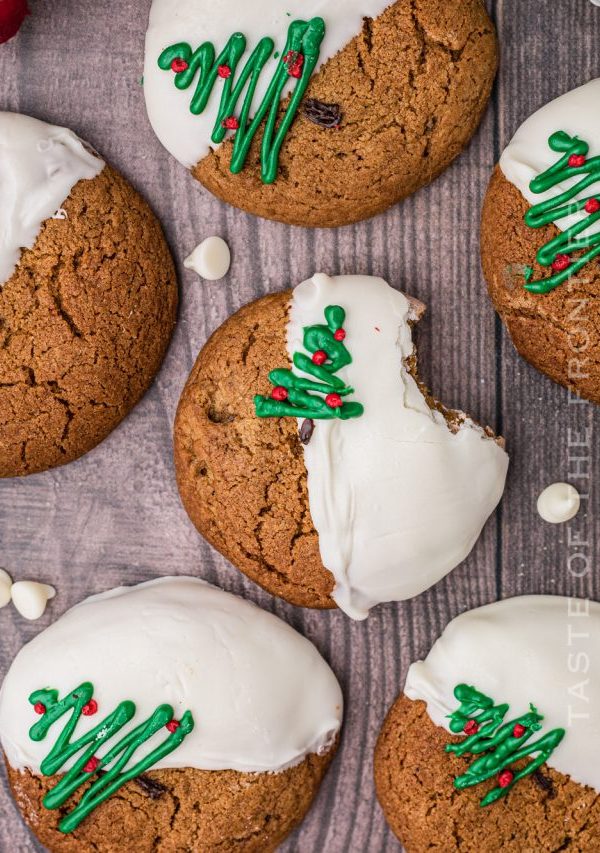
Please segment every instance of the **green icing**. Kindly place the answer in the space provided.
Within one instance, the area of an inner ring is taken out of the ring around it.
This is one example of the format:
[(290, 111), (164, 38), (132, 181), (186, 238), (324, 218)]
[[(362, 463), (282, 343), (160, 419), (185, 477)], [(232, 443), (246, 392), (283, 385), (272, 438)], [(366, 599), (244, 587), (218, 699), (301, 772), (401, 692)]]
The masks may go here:
[[(590, 148), (587, 143), (562, 131), (558, 131), (549, 137), (549, 148), (563, 155), (558, 162), (533, 180), (530, 184), (531, 191), (537, 194), (544, 193), (556, 186), (578, 177), (582, 178), (557, 195), (530, 208), (525, 215), (525, 223), (532, 228), (540, 228), (583, 210), (588, 202), (599, 197), (583, 195), (589, 186), (600, 181), (600, 156), (588, 159), (581, 165), (569, 165), (569, 159), (574, 155), (585, 158)], [(579, 257), (572, 259), (566, 267), (543, 279), (533, 280), (532, 276), (526, 277), (525, 288), (530, 292), (542, 294), (548, 293), (580, 270), (600, 254), (600, 231), (581, 237), (577, 236), (600, 220), (600, 211), (590, 214), (561, 233), (541, 247), (535, 259), (542, 266), (551, 267), (558, 255), (570, 256), (575, 252), (584, 251)]]
[[(173, 720), (174, 710), (169, 704), (160, 705), (148, 719), (137, 726), (115, 744), (101, 757), (96, 755), (98, 748), (113, 738), (135, 715), (136, 707), (132, 701), (122, 701), (113, 712), (103, 719), (91, 730), (75, 740), (71, 740), (84, 708), (92, 698), (94, 690), (92, 683), (85, 682), (60, 701), (57, 690), (47, 689), (35, 691), (28, 699), (32, 705), (42, 704), (45, 709), (43, 716), (30, 728), (29, 737), (36, 742), (44, 740), (51, 727), (67, 713), (71, 714), (50, 752), (41, 764), (41, 773), (47, 776), (56, 775), (74, 755), (82, 753), (73, 765), (45, 795), (43, 805), (50, 810), (60, 808), (80, 787), (95, 779), (82, 796), (76, 807), (60, 820), (59, 829), (64, 833), (72, 832), (93, 810), (127, 782), (143, 773), (164, 757), (174, 751), (194, 728), (194, 721), (190, 712), (186, 711), (179, 722), (179, 727), (145, 757), (131, 766), (127, 766), (138, 748)], [(84, 769), (90, 760), (94, 761), (94, 770)]]
[(304, 328), (303, 339), (304, 347), (311, 353), (322, 351), (327, 354), (327, 361), (320, 365), (314, 363), (312, 358), (300, 352), (294, 354), (293, 363), (298, 370), (315, 378), (300, 376), (289, 369), (275, 369), (269, 373), (269, 380), (277, 388), (287, 390), (287, 400), (279, 400), (259, 395), (254, 398), (256, 416), (261, 418), (286, 416), (313, 419), (328, 419), (339, 418), (343, 420), (361, 416), (365, 410), (359, 402), (344, 402), (338, 407), (332, 407), (323, 399), (312, 392), (323, 395), (336, 394), (343, 398), (353, 393), (354, 389), (348, 386), (335, 374), (353, 361), (342, 339), (337, 341), (334, 335), (342, 329), (345, 318), (345, 310), (339, 306), (328, 306), (324, 312), (327, 325), (320, 324)]
[[(181, 90), (189, 89), (199, 73), (199, 77), (189, 110), (196, 115), (204, 112), (219, 76), (219, 69), (224, 66), (232, 73), (223, 79), (220, 104), (211, 139), (216, 145), (223, 141), (227, 132), (226, 120), (234, 117), (239, 124), (234, 140), (230, 168), (232, 173), (238, 174), (245, 165), (252, 141), (263, 123), (264, 127), (261, 148), (261, 177), (265, 184), (272, 184), (277, 176), (280, 150), (286, 135), (294, 119), (319, 58), (320, 47), (325, 34), (325, 24), (322, 18), (316, 17), (307, 22), (299, 20), (293, 21), (289, 26), (286, 43), (281, 60), (276, 60), (276, 68), (264, 98), (253, 112), (252, 107), (259, 77), (276, 46), (270, 37), (263, 38), (254, 49), (235, 82), (236, 71), (246, 48), (246, 37), (241, 33), (234, 33), (217, 58), (213, 44), (207, 41), (195, 50), (186, 42), (177, 43), (165, 49), (157, 61), (161, 70), (170, 70), (174, 60), (182, 60), (188, 67), (175, 73), (175, 86)], [(294, 57), (301, 59), (294, 75), (297, 80), (288, 104), (278, 124), (278, 118), (283, 91), (290, 78)], [(242, 97), (241, 108), (236, 111)]]
[[(455, 778), (454, 785), (459, 790), (479, 784), (507, 770), (513, 774), (511, 781), (496, 786), (483, 797), (480, 805), (487, 806), (504, 797), (519, 780), (533, 773), (546, 762), (565, 735), (565, 730), (561, 728), (552, 730), (537, 740), (530, 742), (532, 736), (542, 728), (541, 722), (543, 718), (532, 704), (529, 712), (506, 723), (502, 722), (509, 709), (509, 704), (495, 705), (493, 700), (466, 684), (458, 684), (453, 693), (461, 706), (450, 715), (450, 730), (456, 734), (464, 732), (469, 723), (477, 724), (477, 730), (459, 743), (446, 745), (446, 751), (461, 756), (468, 754), (478, 756), (464, 774)], [(512, 769), (511, 765), (527, 757), (533, 757), (531, 761), (520, 769)], [(514, 736), (515, 726), (521, 726), (526, 730), (519, 736)]]

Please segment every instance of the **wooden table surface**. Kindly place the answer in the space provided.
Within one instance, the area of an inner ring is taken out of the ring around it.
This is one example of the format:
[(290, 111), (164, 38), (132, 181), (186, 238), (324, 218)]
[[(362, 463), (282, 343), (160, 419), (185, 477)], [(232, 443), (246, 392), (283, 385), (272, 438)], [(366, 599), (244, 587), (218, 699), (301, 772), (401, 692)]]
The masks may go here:
[[(598, 531), (599, 491), (595, 487), (600, 431), (600, 410), (572, 398), (517, 357), (488, 300), (479, 265), (478, 220), (487, 180), (503, 146), (524, 119), (545, 102), (599, 74), (600, 9), (587, 0), (490, 0), (489, 7), (499, 30), (502, 58), (499, 79), (484, 121), (472, 144), (443, 176), (402, 205), (369, 222), (335, 231), (310, 231), (264, 222), (222, 205), (201, 188), (161, 146), (148, 126), (141, 87), (144, 33), (151, 0), (31, 0), (32, 14), (18, 38), (0, 48), (0, 106), (71, 127), (121, 170), (148, 199), (162, 221), (180, 270), (181, 306), (179, 322), (167, 359), (151, 391), (120, 427), (96, 450), (65, 468), (22, 480), (0, 480), (0, 563), (18, 579), (44, 580), (57, 586), (58, 596), (39, 623), (27, 623), (10, 606), (0, 612), (0, 678), (20, 647), (67, 608), (89, 594), (166, 574), (195, 574), (271, 609), (313, 640), (341, 678), (347, 704), (342, 748), (308, 817), (282, 849), (304, 853), (400, 850), (377, 805), (372, 780), (372, 752), (382, 717), (402, 687), (409, 662), (422, 657), (450, 619), (467, 609), (519, 593), (560, 593), (600, 597), (594, 558)], [(255, 587), (199, 538), (180, 504), (172, 469), (171, 431), (178, 398), (193, 361), (209, 334), (233, 312), (255, 297), (299, 282), (315, 273), (376, 273), (429, 305), (417, 335), (422, 375), (441, 399), (491, 425), (505, 436), (512, 459), (506, 495), (469, 559), (433, 589), (408, 603), (379, 606), (365, 623), (353, 623), (340, 612), (313, 612), (286, 605)], [(182, 268), (182, 261), (204, 236), (220, 233), (232, 245), (233, 267), (226, 280), (208, 284)], [(535, 511), (540, 489), (557, 480), (569, 480), (586, 495), (580, 515), (567, 526), (545, 525)], [(3, 778), (0, 794), (0, 853), (41, 850), (22, 823)], [(591, 327), (597, 309), (589, 305)]]

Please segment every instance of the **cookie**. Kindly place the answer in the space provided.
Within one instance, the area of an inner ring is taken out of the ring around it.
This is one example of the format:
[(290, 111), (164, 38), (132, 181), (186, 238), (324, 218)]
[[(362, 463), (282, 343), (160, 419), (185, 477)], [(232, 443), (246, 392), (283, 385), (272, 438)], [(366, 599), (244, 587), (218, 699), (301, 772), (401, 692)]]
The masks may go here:
[(5, 189), (0, 215), (0, 477), (27, 475), (72, 461), (96, 446), (117, 426), (147, 390), (160, 365), (176, 322), (177, 288), (174, 266), (160, 227), (150, 209), (129, 184), (70, 131), (22, 115), (0, 112), (0, 183)]
[(312, 644), (272, 614), (196, 579), (181, 577), (158, 580), (93, 596), (69, 611), (19, 652), (0, 690), (0, 735), (13, 794), (30, 828), (49, 851), (113, 853), (116, 849), (164, 853), (177, 850), (272, 851), (300, 821), (310, 806), (335, 751), (342, 717), (342, 694), (335, 676)]
[(403, 694), (392, 707), (383, 726), (375, 751), (375, 780), (378, 797), (389, 824), (409, 853), (435, 849), (443, 853), (459, 850), (468, 853), (532, 853), (540, 850), (597, 853), (600, 849), (600, 691), (598, 675), (600, 640), (600, 605), (589, 601), (547, 596), (525, 596), (499, 602), (465, 613), (450, 623), (425, 660), (411, 665)]
[(481, 0), (347, 0), (339, 4), (313, 0), (293, 0), (283, 5), (264, 0), (243, 4), (235, 0), (153, 0), (146, 42), (144, 89), (149, 119), (160, 141), (204, 186), (222, 200), (259, 216), (301, 226), (332, 227), (355, 222), (380, 213), (433, 180), (461, 152), (477, 128), (490, 94), (497, 64), (495, 32)]
[(317, 275), (292, 291), (269, 295), (243, 308), (215, 332), (200, 354), (184, 389), (175, 423), (175, 457), (177, 478), (183, 503), (199, 532), (237, 567), (270, 592), (301, 606), (324, 608), (338, 606), (352, 618), (363, 619), (377, 603), (413, 597), (437, 582), (468, 555), (503, 491), (509, 458), (499, 442), (462, 413), (445, 410), (418, 382), (411, 326), (425, 307), (394, 290), (382, 278)]
[(595, 314), (600, 288), (600, 119), (597, 106), (600, 98), (600, 79), (596, 79), (546, 105), (524, 123), (502, 155), (488, 189), (483, 210), (481, 244), (483, 268), (492, 300), (520, 354), (538, 370), (585, 399), (600, 403), (600, 343)]

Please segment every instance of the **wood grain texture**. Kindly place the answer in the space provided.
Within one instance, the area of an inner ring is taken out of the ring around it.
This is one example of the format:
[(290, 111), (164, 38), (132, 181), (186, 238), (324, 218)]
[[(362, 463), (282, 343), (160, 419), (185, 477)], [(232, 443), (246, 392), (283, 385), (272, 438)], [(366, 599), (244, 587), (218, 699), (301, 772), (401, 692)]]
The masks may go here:
[[(25, 623), (11, 607), (0, 612), (0, 678), (22, 644), (84, 595), (165, 574), (195, 574), (255, 601), (284, 618), (315, 642), (340, 677), (348, 705), (342, 746), (311, 813), (283, 850), (303, 852), (400, 851), (376, 803), (372, 781), (372, 750), (385, 712), (401, 688), (409, 662), (423, 656), (449, 620), (466, 609), (514, 594), (544, 592), (600, 596), (600, 582), (593, 568), (600, 505), (595, 484), (600, 432), (600, 412), (590, 405), (577, 403), (518, 358), (492, 310), (481, 275), (478, 252), (478, 219), (486, 183), (500, 151), (522, 120), (543, 103), (599, 74), (600, 10), (587, 0), (491, 0), (489, 6), (499, 30), (503, 61), (494, 97), (478, 135), (456, 163), (430, 187), (373, 221), (335, 231), (309, 231), (263, 222), (220, 204), (207, 193), (163, 150), (147, 124), (140, 83), (144, 32), (150, 0), (32, 0), (32, 16), (17, 39), (0, 48), (0, 108), (18, 110), (71, 127), (100, 150), (146, 196), (163, 222), (180, 271), (182, 304), (178, 327), (165, 364), (151, 392), (107, 441), (83, 459), (63, 469), (19, 481), (0, 481), (0, 562), (17, 578), (43, 579), (57, 586), (59, 594), (41, 623)], [(434, 588), (410, 603), (380, 606), (365, 623), (352, 623), (340, 613), (302, 611), (270, 597), (240, 575), (196, 535), (178, 500), (171, 458), (171, 429), (178, 397), (200, 346), (227, 316), (252, 298), (299, 282), (315, 272), (380, 274), (430, 306), (418, 332), (422, 375), (447, 404), (460, 407), (505, 433), (512, 458), (507, 495), (467, 562)], [(553, 528), (536, 515), (535, 500), (545, 484), (568, 478), (590, 496), (573, 524)], [(201, 283), (181, 262), (203, 237), (216, 233), (226, 237), (233, 250), (233, 267), (226, 281)], [(0, 853), (41, 850), (25, 828), (5, 786), (0, 789)], [(568, 570), (584, 568), (572, 555), (578, 551), (589, 557), (590, 572), (578, 580)], [(572, 457), (589, 453), (588, 477), (580, 479)], [(587, 431), (586, 448), (570, 446)], [(574, 546), (574, 533), (588, 544)]]

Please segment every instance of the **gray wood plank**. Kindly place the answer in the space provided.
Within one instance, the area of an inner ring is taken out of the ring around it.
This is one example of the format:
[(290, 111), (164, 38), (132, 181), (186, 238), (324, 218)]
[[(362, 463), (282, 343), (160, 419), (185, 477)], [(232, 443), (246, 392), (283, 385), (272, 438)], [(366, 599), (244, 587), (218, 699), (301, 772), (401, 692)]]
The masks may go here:
[[(592, 406), (570, 404), (568, 394), (534, 372), (517, 357), (494, 316), (481, 276), (478, 251), (478, 218), (487, 180), (501, 148), (521, 121), (542, 102), (598, 74), (596, 50), (600, 33), (600, 10), (586, 0), (497, 0), (488, 4), (498, 23), (504, 60), (492, 105), (474, 142), (446, 174), (407, 202), (375, 220), (333, 232), (311, 232), (263, 222), (222, 205), (199, 187), (163, 150), (147, 124), (140, 85), (144, 29), (150, 0), (33, 0), (33, 15), (17, 40), (0, 48), (0, 107), (24, 111), (73, 128), (92, 143), (142, 191), (161, 218), (180, 269), (182, 306), (177, 331), (165, 364), (152, 390), (127, 420), (99, 449), (66, 468), (22, 481), (0, 481), (0, 562), (18, 578), (43, 578), (56, 585), (60, 594), (41, 623), (27, 624), (10, 607), (0, 613), (0, 678), (21, 645), (86, 594), (168, 573), (196, 573), (277, 613), (313, 640), (338, 672), (346, 694), (347, 714), (341, 751), (308, 818), (282, 849), (300, 852), (399, 851), (375, 800), (372, 782), (372, 751), (381, 720), (402, 686), (409, 662), (425, 654), (446, 623), (457, 613), (499, 597), (527, 591), (599, 595), (597, 577), (570, 577), (568, 529), (544, 525), (535, 513), (535, 498), (544, 484), (569, 477), (569, 431), (591, 430), (591, 453), (598, 459), (599, 414)], [(381, 606), (365, 624), (353, 624), (340, 613), (316, 613), (287, 606), (250, 584), (196, 535), (179, 502), (171, 464), (171, 427), (179, 394), (196, 354), (208, 336), (231, 312), (254, 297), (297, 282), (317, 271), (378, 273), (428, 303), (429, 311), (418, 332), (423, 376), (446, 403), (464, 408), (481, 421), (503, 428), (513, 457), (507, 496), (468, 561), (433, 589), (410, 603)], [(180, 263), (201, 238), (220, 232), (231, 244), (235, 261), (227, 281), (208, 284), (183, 269)], [(0, 852), (40, 850), (26, 830), (4, 784), (0, 789)], [(598, 501), (592, 461), (588, 510), (571, 529), (585, 532), (590, 556), (597, 540)]]

